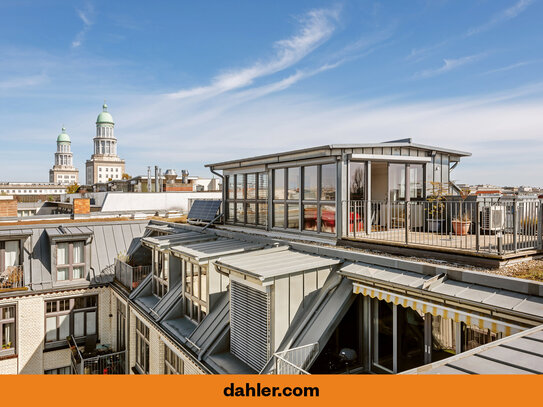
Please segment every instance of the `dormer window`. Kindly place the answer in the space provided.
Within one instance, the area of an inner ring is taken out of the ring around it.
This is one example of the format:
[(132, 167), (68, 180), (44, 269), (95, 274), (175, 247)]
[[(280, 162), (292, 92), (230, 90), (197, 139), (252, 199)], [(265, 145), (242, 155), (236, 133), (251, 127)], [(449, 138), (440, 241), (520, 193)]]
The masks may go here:
[(208, 313), (207, 302), (207, 268), (197, 265), (183, 259), (183, 269), (185, 280), (185, 288), (184, 295), (185, 299), (184, 306), (185, 315), (189, 318), (199, 323)]
[(161, 298), (167, 293), (169, 288), (168, 276), (168, 264), (167, 255), (158, 251), (154, 251), (155, 260), (153, 264), (153, 294), (160, 298)]
[(57, 256), (56, 271), (57, 281), (75, 280), (85, 278), (85, 255), (84, 251), (85, 245), (85, 241), (77, 241), (73, 242), (61, 242), (57, 243)]

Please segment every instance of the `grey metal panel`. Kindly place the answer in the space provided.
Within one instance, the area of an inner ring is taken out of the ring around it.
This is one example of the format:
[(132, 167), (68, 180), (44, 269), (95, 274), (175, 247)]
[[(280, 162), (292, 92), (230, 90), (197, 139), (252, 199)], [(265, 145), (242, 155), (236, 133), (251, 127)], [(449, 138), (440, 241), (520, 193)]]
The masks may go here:
[(543, 342), (543, 330), (541, 331), (530, 334), (525, 337), (530, 338), (532, 338), (530, 339), (541, 341)]
[(484, 300), (483, 303), (509, 309), (513, 309), (517, 306), (521, 304), (526, 297), (526, 295), (521, 294), (502, 290)]
[(170, 247), (172, 252), (191, 257), (201, 262), (209, 261), (211, 259), (231, 254), (244, 252), (257, 249), (264, 247), (264, 244), (247, 242), (225, 238), (219, 238), (215, 240), (193, 243), (187, 243)]
[(229, 309), (230, 304), (228, 292), (224, 292), (208, 315), (203, 320), (189, 337), (190, 342), (196, 344), (199, 349), (192, 349), (198, 352), (200, 357), (203, 355), (220, 336), (223, 331), (228, 327), (230, 314)]
[(464, 375), (468, 373), (447, 365), (445, 365), (419, 374), (432, 375), (453, 375), (460, 374)]
[(91, 262), (90, 266), (94, 271), (95, 274), (99, 274), (102, 269), (100, 266), (100, 258), (99, 254), (100, 254), (97, 247), (97, 240), (96, 235), (92, 240), (90, 247), (91, 251)]
[(503, 362), (522, 368), (531, 370), (538, 373), (543, 373), (543, 358), (502, 346), (498, 346), (479, 353), (482, 356), (487, 357), (499, 362)]
[(125, 252), (126, 248), (124, 243), (124, 239), (122, 233), (121, 226), (119, 225), (112, 225), (111, 229), (114, 237), (114, 241), (116, 249), (116, 255), (120, 252)]
[(133, 236), (132, 237), (132, 232), (130, 226), (131, 225), (122, 224), (121, 226), (121, 230), (123, 239), (124, 247), (123, 251), (127, 252), (131, 244)]
[(104, 238), (103, 226), (96, 226), (94, 229), (94, 241), (96, 242), (96, 246), (98, 254), (98, 262), (96, 271), (99, 272), (103, 269), (108, 265), (108, 257), (107, 250), (106, 245), (107, 247), (106, 241)]
[(168, 291), (156, 304), (151, 311), (151, 315), (157, 320), (161, 320), (176, 302), (178, 298), (182, 297), (182, 289), (183, 285), (181, 280), (180, 282), (170, 289)]
[(478, 302), (483, 302), (487, 299), (493, 295), (498, 291), (497, 289), (480, 286), (472, 285), (466, 289), (460, 292), (456, 296), (456, 297), (473, 301)]
[[(523, 338), (518, 338), (502, 346), (510, 347), (522, 351), (532, 353), (541, 357), (543, 357), (543, 342), (535, 340)], [(543, 358), (542, 361), (543, 364)]]
[(543, 298), (535, 297), (532, 296), (527, 298), (519, 304), (512, 308), (516, 311), (522, 312), (534, 315), (543, 315)]
[(462, 292), (471, 286), (469, 284), (461, 282), (447, 280), (446, 283), (439, 284), (434, 287), (430, 288), (429, 291), (438, 293), (451, 296), (459, 296), (461, 292)]
[(0, 237), (21, 237), (28, 236), (32, 235), (32, 230), (28, 229), (0, 229)]
[(501, 363), (476, 356), (471, 356), (453, 362), (446, 365), (456, 368), (462, 369), (473, 374), (530, 374), (530, 372)]

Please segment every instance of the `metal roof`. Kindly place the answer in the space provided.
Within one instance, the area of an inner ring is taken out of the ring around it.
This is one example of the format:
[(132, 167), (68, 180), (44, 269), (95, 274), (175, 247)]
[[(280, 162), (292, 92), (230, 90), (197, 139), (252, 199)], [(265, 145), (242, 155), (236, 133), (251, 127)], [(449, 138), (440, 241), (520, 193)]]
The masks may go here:
[(213, 168), (237, 163), (245, 161), (257, 161), (269, 159), (276, 157), (309, 153), (321, 150), (348, 149), (392, 147), (410, 147), (422, 149), (430, 151), (435, 151), (447, 153), (460, 156), (471, 156), (471, 153), (463, 151), (412, 143), (409, 138), (408, 141), (399, 141), (376, 143), (348, 144), (332, 144), (319, 146), (276, 153), (272, 154), (268, 154), (221, 162), (208, 164), (204, 166)]
[(403, 374), (543, 374), (543, 325), (536, 327), (487, 344), (440, 361), (404, 372)]
[(150, 223), (147, 227), (148, 231), (149, 230), (165, 233), (169, 233), (171, 234), (175, 233), (179, 233), (183, 231), (181, 227), (178, 227), (174, 225), (168, 224), (158, 224)]
[(186, 242), (193, 242), (216, 239), (215, 235), (208, 233), (197, 232), (191, 231), (180, 231), (179, 233), (168, 235), (152, 237), (146, 237), (141, 240), (145, 244), (156, 247), (159, 249), (167, 249), (172, 245), (181, 243)]
[(245, 252), (263, 248), (265, 245), (261, 243), (254, 243), (226, 238), (218, 238), (217, 240), (192, 242), (187, 243), (170, 247), (171, 252), (175, 255), (190, 257), (200, 263), (223, 256)]
[(46, 228), (45, 230), (47, 234), (50, 238), (68, 237), (83, 236), (89, 236), (93, 234), (93, 230), (86, 226), (64, 226), (60, 226), (55, 228)]
[(264, 282), (285, 275), (306, 271), (323, 269), (329, 267), (340, 264), (342, 260), (304, 253), (292, 250), (287, 246), (282, 246), (273, 248), (259, 250), (247, 253), (220, 258), (214, 262), (216, 265), (254, 277)]
[(0, 238), (19, 238), (28, 236), (32, 235), (32, 231), (31, 230), (19, 229), (0, 229)]
[(377, 283), (386, 283), (400, 289), (418, 290), (421, 295), (427, 296), (431, 293), (446, 300), (461, 301), (465, 304), (471, 304), (487, 308), (499, 308), (509, 311), (522, 313), (526, 316), (532, 316), (543, 321), (543, 298), (515, 292), (503, 289), (487, 287), (482, 285), (448, 280), (444, 274), (441, 279), (434, 276), (419, 274), (398, 269), (388, 268), (361, 263), (350, 263), (339, 269), (341, 273), (355, 280)]

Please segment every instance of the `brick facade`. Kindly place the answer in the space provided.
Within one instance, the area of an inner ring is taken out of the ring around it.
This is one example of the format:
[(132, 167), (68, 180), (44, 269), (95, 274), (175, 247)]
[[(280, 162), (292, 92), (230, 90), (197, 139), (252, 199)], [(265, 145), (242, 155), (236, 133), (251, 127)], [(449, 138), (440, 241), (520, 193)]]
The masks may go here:
[(17, 215), (17, 200), (15, 199), (0, 199), (0, 217), (16, 217)]
[(75, 198), (73, 201), (73, 213), (76, 214), (89, 214), (90, 212), (90, 199), (88, 198)]

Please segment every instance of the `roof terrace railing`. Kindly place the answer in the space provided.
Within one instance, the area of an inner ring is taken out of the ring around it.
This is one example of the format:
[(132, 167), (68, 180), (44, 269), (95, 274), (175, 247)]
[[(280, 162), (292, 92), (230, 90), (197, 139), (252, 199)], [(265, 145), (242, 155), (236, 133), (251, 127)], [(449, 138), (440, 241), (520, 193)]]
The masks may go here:
[(7, 266), (4, 270), (0, 271), (0, 291), (8, 291), (21, 289), (25, 289), (23, 266), (19, 265), (20, 266)]
[(306, 375), (311, 374), (307, 371), (319, 354), (319, 347), (318, 343), (313, 343), (311, 344), (302, 346), (275, 353), (261, 372), (266, 374), (289, 375), (293, 375), (302, 374)]
[(482, 254), (505, 255), (530, 250), (542, 250), (542, 217), (543, 206), (541, 200), (483, 200), (475, 202), (471, 201), (449, 201), (437, 199), (405, 201), (354, 200), (344, 201), (344, 211), (347, 217), (342, 237), (378, 242), (406, 245), (410, 247), (422, 247), (446, 249)]
[(101, 349), (97, 349), (89, 354), (84, 349), (83, 353), (74, 339), (71, 336), (66, 338), (71, 350), (71, 362), (72, 372), (75, 374), (96, 375), (115, 374), (125, 374), (126, 358), (126, 350), (116, 352), (112, 352), (109, 348), (105, 347)]
[(123, 285), (129, 290), (135, 289), (151, 271), (151, 265), (137, 266), (132, 266), (119, 259), (115, 259), (115, 278)]

